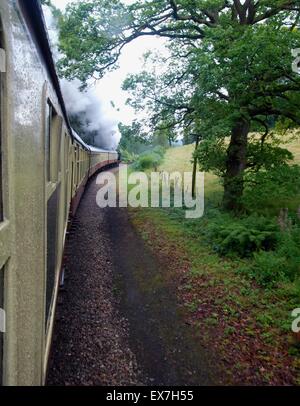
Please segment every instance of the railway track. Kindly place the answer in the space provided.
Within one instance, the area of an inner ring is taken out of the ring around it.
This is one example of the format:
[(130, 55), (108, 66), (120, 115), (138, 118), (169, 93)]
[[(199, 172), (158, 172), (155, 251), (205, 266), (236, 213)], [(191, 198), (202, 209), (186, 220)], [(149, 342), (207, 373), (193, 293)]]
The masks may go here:
[(215, 368), (208, 354), (200, 348), (182, 317), (172, 290), (164, 281), (163, 272), (156, 259), (133, 229), (126, 209), (100, 209), (96, 204), (96, 195), (99, 187), (94, 178), (89, 183), (69, 233), (66, 251), (67, 280), (60, 297), (55, 329), (55, 335), (48, 379), (48, 385), (205, 385), (216, 383)]

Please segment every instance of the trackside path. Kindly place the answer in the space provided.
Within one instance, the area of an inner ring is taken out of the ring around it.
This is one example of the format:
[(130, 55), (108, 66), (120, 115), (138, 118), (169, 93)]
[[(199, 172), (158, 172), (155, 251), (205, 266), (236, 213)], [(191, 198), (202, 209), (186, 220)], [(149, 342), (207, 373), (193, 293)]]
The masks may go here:
[(75, 219), (73, 230), (67, 244), (67, 277), (64, 290), (60, 295), (48, 381), (48, 385), (201, 385), (218, 384), (216, 368), (217, 362), (201, 348), (184, 320), (171, 287), (165, 280), (164, 275), (165, 270), (160, 268), (157, 260), (131, 226), (126, 209), (100, 209), (96, 204), (96, 195), (99, 187), (94, 177), (89, 183)]

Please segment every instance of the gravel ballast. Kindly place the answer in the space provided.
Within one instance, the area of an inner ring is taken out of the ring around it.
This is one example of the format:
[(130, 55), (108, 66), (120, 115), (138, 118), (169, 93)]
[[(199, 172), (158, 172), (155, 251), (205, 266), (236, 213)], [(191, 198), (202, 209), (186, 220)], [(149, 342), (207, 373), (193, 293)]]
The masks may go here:
[(68, 386), (97, 385), (138, 385), (142, 384), (135, 357), (129, 347), (127, 339), (128, 335), (128, 327), (126, 319), (119, 314), (118, 307), (118, 300), (113, 287), (112, 246), (106, 232), (107, 228), (105, 210), (101, 210), (96, 203), (96, 195), (98, 188), (94, 178), (88, 183), (87, 188), (73, 223), (66, 246), (65, 255), (66, 278), (64, 287), (59, 295), (54, 334), (47, 384)]
[(177, 289), (177, 282), (175, 269), (159, 262), (158, 253), (153, 252), (132, 225), (128, 210), (123, 208), (110, 208), (100, 209), (96, 203), (96, 196), (100, 187), (94, 177), (88, 184), (69, 235), (66, 247), (66, 279), (64, 291), (60, 293), (48, 381), (48, 385), (89, 386), (141, 386), (215, 385), (221, 382), (218, 369), (216, 356), (202, 346), (191, 327), (186, 323), (185, 312), (178, 302), (176, 293)]

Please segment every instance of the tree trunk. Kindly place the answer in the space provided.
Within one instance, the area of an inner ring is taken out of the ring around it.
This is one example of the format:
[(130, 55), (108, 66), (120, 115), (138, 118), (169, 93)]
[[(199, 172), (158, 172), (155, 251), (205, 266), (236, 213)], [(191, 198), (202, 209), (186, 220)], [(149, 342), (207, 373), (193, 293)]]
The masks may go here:
[(231, 211), (238, 212), (242, 210), (242, 204), (241, 200), (244, 188), (244, 174), (247, 164), (247, 141), (250, 128), (250, 123), (244, 119), (240, 119), (235, 125), (232, 130), (230, 144), (227, 151), (226, 173), (224, 179), (224, 190), (223, 205), (226, 210)]
[[(197, 166), (197, 157), (194, 158), (193, 169), (192, 186), (192, 196), (195, 200), (196, 196), (196, 184)], [(195, 152), (197, 151), (199, 144), (200, 140), (200, 136), (197, 135), (196, 139)]]

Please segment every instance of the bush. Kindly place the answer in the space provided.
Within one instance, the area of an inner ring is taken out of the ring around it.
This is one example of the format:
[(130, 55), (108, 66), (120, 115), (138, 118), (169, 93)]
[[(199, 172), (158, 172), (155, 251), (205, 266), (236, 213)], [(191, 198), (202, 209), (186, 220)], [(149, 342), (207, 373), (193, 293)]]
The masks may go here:
[(142, 171), (156, 167), (155, 166), (157, 161), (155, 157), (151, 154), (146, 154), (148, 155), (143, 155), (138, 158), (138, 159), (134, 164), (134, 169), (136, 170), (140, 170)]
[(205, 223), (203, 229), (203, 234), (209, 238), (209, 241), (217, 252), (222, 255), (245, 257), (249, 258), (239, 270), (253, 279), (261, 286), (270, 288), (275, 286), (282, 282), (294, 282), (300, 279), (300, 218), (299, 214), (289, 214), (286, 231), (280, 231), (277, 219), (272, 219), (256, 215), (240, 218), (235, 218), (228, 214), (224, 214), (217, 210), (211, 210)]
[(212, 242), (216, 251), (222, 255), (237, 255), (241, 257), (245, 257), (249, 256), (254, 252), (261, 250), (271, 250), (275, 247), (278, 240), (279, 228), (275, 221), (261, 217), (253, 215), (245, 218), (237, 219), (227, 215), (219, 216), (207, 226), (208, 235)]
[(254, 254), (254, 262), (252, 266), (245, 267), (240, 270), (244, 273), (247, 273), (251, 278), (255, 279), (258, 284), (265, 287), (272, 287), (278, 283), (278, 281), (281, 281), (285, 279), (284, 269), (285, 265), (285, 259), (272, 252), (261, 251)]
[(164, 157), (166, 150), (164, 147), (160, 146), (155, 146), (157, 147), (153, 148), (152, 152), (155, 154), (159, 155), (162, 159)]
[(272, 287), (282, 281), (288, 281), (293, 282), (300, 277), (300, 230), (298, 227), (294, 227), (291, 231), (287, 232), (281, 234), (275, 250), (270, 252), (262, 251), (254, 254), (254, 261), (250, 266), (242, 268), (241, 271), (248, 274), (249, 276), (253, 278), (261, 285), (265, 287)]
[(300, 166), (296, 165), (288, 166), (290, 165), (280, 165), (267, 171), (263, 171), (253, 174), (249, 173), (246, 177), (246, 184), (248, 181), (248, 186), (245, 190), (243, 200), (246, 207), (250, 210), (261, 210), (261, 208), (268, 206), (268, 203), (277, 204), (278, 200), (285, 201), (290, 198), (293, 198), (300, 193)]
[(300, 229), (298, 226), (294, 226), (291, 230), (282, 234), (279, 242), (277, 246), (276, 252), (279, 257), (285, 258), (285, 265), (284, 274), (290, 281), (294, 281), (300, 274)]
[(144, 171), (144, 170), (153, 169), (157, 170), (158, 166), (162, 163), (165, 152), (165, 149), (161, 147), (156, 147), (152, 150), (141, 154), (134, 164), (134, 169)]
[(121, 158), (123, 162), (127, 163), (131, 163), (137, 160), (138, 158), (137, 154), (131, 153), (126, 150), (121, 149), (120, 151), (121, 155)]

